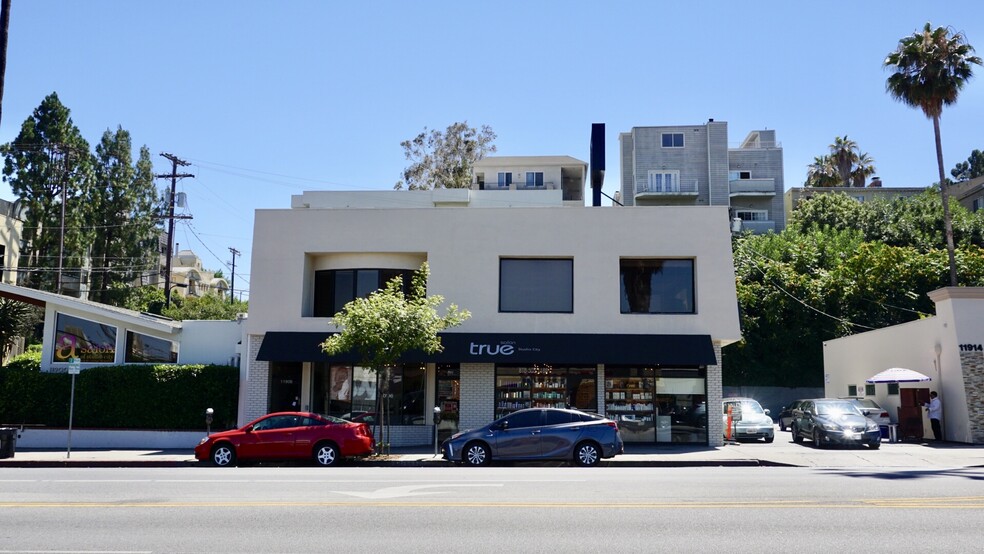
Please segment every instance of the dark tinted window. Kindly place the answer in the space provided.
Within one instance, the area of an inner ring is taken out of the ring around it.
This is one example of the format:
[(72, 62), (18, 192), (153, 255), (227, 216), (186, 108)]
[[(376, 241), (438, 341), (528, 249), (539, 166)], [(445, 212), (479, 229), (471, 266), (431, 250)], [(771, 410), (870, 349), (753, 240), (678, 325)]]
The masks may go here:
[(313, 313), (314, 317), (330, 317), (342, 310), (345, 304), (357, 298), (363, 298), (374, 292), (383, 288), (394, 276), (401, 276), (403, 280), (403, 290), (405, 294), (409, 289), (414, 271), (410, 270), (388, 269), (346, 269), (342, 270), (324, 270), (315, 272), (314, 308)]
[(67, 362), (72, 358), (79, 358), (81, 362), (107, 362), (111, 363), (115, 360), (117, 331), (116, 327), (59, 313), (56, 319), (56, 329), (55, 344), (53, 350), (52, 362)]
[(556, 425), (569, 423), (573, 422), (573, 414), (569, 412), (549, 410), (545, 412), (545, 421), (544, 425)]
[(575, 416), (579, 421), (586, 422), (597, 421), (605, 418), (599, 415), (583, 413), (575, 414)]
[(620, 291), (621, 313), (695, 313), (694, 270), (694, 261), (687, 259), (621, 259), (620, 264)]
[(573, 312), (573, 259), (500, 259), (500, 283), (499, 308), (501, 312), (569, 313)]
[(508, 429), (532, 427), (541, 425), (541, 410), (532, 410), (515, 413), (506, 419)]
[(148, 362), (169, 363), (176, 363), (178, 354), (176, 343), (166, 340), (138, 333), (127, 331), (126, 338), (126, 350), (125, 363), (144, 363)]

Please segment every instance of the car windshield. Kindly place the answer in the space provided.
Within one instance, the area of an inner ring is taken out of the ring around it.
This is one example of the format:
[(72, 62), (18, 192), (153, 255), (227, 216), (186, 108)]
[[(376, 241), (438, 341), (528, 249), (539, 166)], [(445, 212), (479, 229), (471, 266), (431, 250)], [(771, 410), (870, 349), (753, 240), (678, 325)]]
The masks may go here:
[(817, 415), (839, 415), (844, 414), (861, 415), (859, 410), (852, 402), (846, 401), (840, 402), (816, 402)]
[(859, 408), (870, 409), (874, 409), (879, 410), (880, 406), (872, 400), (866, 399), (859, 399), (855, 401)]
[(752, 400), (737, 402), (739, 403), (742, 414), (753, 413), (760, 414), (764, 413), (763, 409), (760, 404), (756, 401)]

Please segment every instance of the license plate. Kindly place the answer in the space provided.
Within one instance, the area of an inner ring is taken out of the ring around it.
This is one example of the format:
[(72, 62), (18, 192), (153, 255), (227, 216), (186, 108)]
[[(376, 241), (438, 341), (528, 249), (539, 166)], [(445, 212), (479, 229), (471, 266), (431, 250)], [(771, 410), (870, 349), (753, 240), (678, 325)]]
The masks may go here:
[(745, 433), (750, 434), (757, 434), (759, 433), (759, 429), (757, 428), (747, 428), (745, 431)]

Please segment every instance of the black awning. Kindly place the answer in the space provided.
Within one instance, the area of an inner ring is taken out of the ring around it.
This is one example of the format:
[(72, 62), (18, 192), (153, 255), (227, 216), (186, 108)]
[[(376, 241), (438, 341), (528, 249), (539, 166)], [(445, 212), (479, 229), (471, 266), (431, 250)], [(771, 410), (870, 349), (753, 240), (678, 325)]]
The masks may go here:
[[(495, 333), (440, 333), (444, 351), (432, 355), (417, 351), (407, 352), (402, 359), (406, 362), (465, 363), (522, 363), (637, 365), (664, 365), (686, 367), (708, 366), (717, 364), (710, 335), (650, 335)], [(279, 362), (329, 362), (356, 363), (360, 361), (354, 352), (328, 357), (319, 346), (332, 332), (267, 332), (264, 338), (256, 360)]]

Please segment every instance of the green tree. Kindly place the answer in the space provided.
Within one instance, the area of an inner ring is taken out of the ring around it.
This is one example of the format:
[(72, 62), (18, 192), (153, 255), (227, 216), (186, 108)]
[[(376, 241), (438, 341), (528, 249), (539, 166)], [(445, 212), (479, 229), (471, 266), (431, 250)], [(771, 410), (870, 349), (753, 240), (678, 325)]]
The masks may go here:
[(874, 160), (868, 153), (860, 152), (851, 173), (851, 186), (858, 188), (865, 187), (868, 177), (873, 176), (876, 170), (874, 164)]
[(408, 294), (404, 295), (402, 277), (398, 276), (389, 281), (384, 289), (372, 293), (366, 298), (358, 298), (346, 304), (340, 312), (334, 315), (334, 322), (341, 332), (330, 337), (320, 345), (329, 356), (352, 351), (358, 353), (362, 364), (378, 376), (382, 371), (381, 390), (377, 397), (378, 420), (386, 431), (381, 431), (379, 437), (384, 454), (388, 448), (388, 426), (387, 411), (380, 404), (387, 394), (390, 381), (390, 371), (407, 351), (418, 350), (429, 354), (444, 350), (438, 332), (448, 328), (458, 326), (470, 317), (468, 310), (461, 310), (454, 304), (449, 305), (444, 315), (438, 314), (438, 308), (445, 302), (442, 295), (427, 296), (428, 265), (426, 261), (414, 276)]
[(163, 309), (161, 315), (177, 320), (235, 320), (238, 313), (248, 313), (248, 303), (233, 299), (232, 302), (225, 301), (215, 294), (209, 294), (199, 297), (182, 297), (178, 295), (172, 295), (171, 306)]
[(466, 188), (470, 186), (472, 168), (475, 162), (496, 151), (494, 142), (496, 135), (489, 126), (484, 125), (479, 129), (469, 127), (466, 122), (457, 122), (448, 126), (443, 133), (435, 129), (428, 132), (427, 128), (414, 138), (401, 143), (406, 159), (412, 162), (402, 173), (402, 179), (395, 184), (394, 189), (425, 190), (440, 188)]
[(0, 366), (3, 366), (3, 361), (13, 344), (16, 337), (24, 336), (28, 330), (26, 329), (24, 324), (29, 321), (29, 317), (31, 312), (31, 306), (27, 304), (6, 298), (0, 298)]
[(836, 187), (840, 182), (836, 169), (832, 164), (830, 156), (826, 155), (822, 155), (814, 158), (814, 162), (808, 165), (807, 177), (805, 183), (805, 187)]
[(951, 174), (956, 181), (963, 181), (973, 179), (984, 175), (984, 153), (980, 150), (974, 149), (966, 161), (958, 163), (951, 171)]
[[(55, 92), (44, 99), (39, 107), (25, 120), (17, 137), (0, 149), (4, 157), (4, 179), (26, 207), (22, 238), (24, 243), (19, 264), (26, 274), (25, 285), (35, 288), (53, 291), (57, 289), (59, 264), (64, 268), (81, 267), (87, 244), (87, 236), (84, 226), (89, 211), (85, 201), (91, 180), (92, 162), (89, 146), (71, 120), (70, 110), (59, 101)], [(61, 221), (64, 212), (64, 227)]]
[[(724, 383), (730, 385), (822, 386), (823, 362), (822, 342), (827, 340), (925, 317), (935, 309), (926, 293), (947, 285), (947, 254), (939, 248), (925, 251), (913, 247), (889, 245), (879, 241), (866, 241), (858, 229), (813, 228), (805, 230), (792, 226), (778, 234), (743, 236), (735, 239), (734, 252), (737, 291), (743, 340), (725, 348), (723, 359)], [(976, 246), (967, 246), (959, 251), (958, 262), (969, 286), (984, 285), (984, 250)]]
[(145, 146), (141, 148), (137, 162), (132, 162), (131, 138), (128, 131), (118, 128), (114, 134), (106, 130), (96, 148), (95, 185), (89, 189), (89, 228), (93, 229), (90, 253), (91, 261), (90, 300), (108, 304), (121, 305), (125, 300), (121, 294), (125, 289), (119, 286), (130, 284), (153, 269), (159, 233), (157, 217), (159, 204), (149, 149)]
[[(861, 233), (862, 240), (882, 242), (889, 245), (913, 247), (924, 253), (936, 249), (944, 242), (941, 200), (935, 187), (929, 187), (923, 193), (910, 197), (898, 197), (888, 200), (878, 198), (865, 202), (859, 202), (842, 192), (819, 194), (799, 202), (790, 219), (789, 226), (803, 233), (827, 229), (836, 231), (855, 230)], [(984, 212), (973, 213), (951, 200), (951, 208), (955, 241), (961, 247), (984, 247)]]
[(856, 142), (845, 137), (835, 137), (835, 141), (829, 147), (831, 161), (838, 174), (839, 180), (842, 186), (850, 186), (853, 168), (858, 159), (859, 148)]
[(944, 105), (951, 105), (955, 103), (961, 90), (973, 74), (973, 65), (982, 65), (981, 59), (973, 55), (974, 49), (967, 43), (963, 34), (944, 27), (933, 29), (931, 23), (927, 22), (922, 30), (901, 39), (895, 51), (888, 54), (884, 61), (884, 66), (894, 72), (887, 79), (886, 87), (889, 94), (897, 100), (909, 106), (919, 108), (933, 123), (949, 265), (951, 286), (957, 286), (958, 282), (948, 188), (945, 177), (939, 121)]

